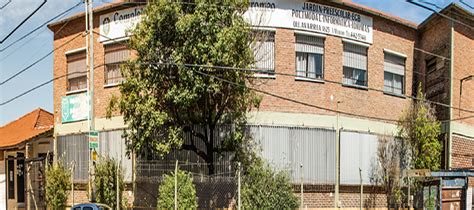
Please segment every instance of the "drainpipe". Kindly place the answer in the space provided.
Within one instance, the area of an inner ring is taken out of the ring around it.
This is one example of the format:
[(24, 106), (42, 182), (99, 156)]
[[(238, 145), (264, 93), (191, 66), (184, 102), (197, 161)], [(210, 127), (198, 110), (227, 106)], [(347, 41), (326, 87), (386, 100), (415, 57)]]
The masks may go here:
[(448, 134), (448, 150), (447, 159), (448, 159), (446, 168), (451, 170), (452, 162), (452, 157), (451, 159), (452, 153), (452, 129), (453, 109), (453, 87), (454, 67), (454, 24), (451, 20), (451, 30), (450, 51), (450, 84), (449, 103), (450, 107), (449, 109), (449, 113)]

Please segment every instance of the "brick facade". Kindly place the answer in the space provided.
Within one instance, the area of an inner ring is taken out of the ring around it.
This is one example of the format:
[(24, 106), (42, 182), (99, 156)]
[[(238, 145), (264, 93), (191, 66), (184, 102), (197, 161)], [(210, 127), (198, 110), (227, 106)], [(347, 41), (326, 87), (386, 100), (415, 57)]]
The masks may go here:
[[(373, 17), (373, 43), (368, 48), (368, 89), (362, 89), (341, 85), (343, 76), (343, 38), (327, 35), (324, 42), (324, 82), (296, 80), (294, 76), (277, 75), (273, 78), (260, 78), (256, 88), (313, 105), (336, 110), (336, 103), (330, 100), (332, 95), (336, 101), (342, 101), (337, 110), (367, 117), (387, 118), (396, 121), (409, 103), (411, 99), (384, 93), (384, 49), (406, 55), (405, 67), (404, 94), (411, 96), (416, 89), (418, 82), (422, 82), (428, 95), (428, 99), (443, 103), (449, 103), (449, 80), (445, 80), (449, 75), (449, 61), (443, 60), (445, 66), (432, 74), (426, 73), (425, 61), (429, 56), (414, 49), (418, 48), (449, 57), (449, 22), (438, 18), (419, 30), (412, 26), (343, 5), (318, 0), (317, 2), (355, 11)], [(95, 34), (94, 43), (94, 62), (96, 67), (94, 71), (94, 114), (96, 118), (104, 118), (111, 95), (119, 95), (118, 87), (104, 87), (104, 46)], [(473, 73), (469, 63), (474, 52), (474, 41), (472, 33), (468, 29), (456, 26), (455, 69), (454, 94), (453, 99), (455, 106), (459, 101), (459, 79)], [(278, 28), (275, 31), (275, 72), (295, 75), (295, 30)], [(263, 94), (263, 98), (259, 111), (318, 114), (323, 115), (335, 115), (334, 113), (290, 102)], [(84, 17), (78, 15), (75, 19), (49, 27), (54, 33), (54, 49), (58, 47), (84, 31)], [(455, 135), (453, 139), (453, 167), (472, 167), (472, 151), (474, 151), (474, 140)], [(85, 38), (80, 37), (54, 52), (54, 77), (60, 77), (67, 73), (65, 52), (85, 47)], [(66, 96), (66, 85), (67, 79), (63, 77), (54, 81), (53, 92), (55, 124), (61, 125), (61, 97)], [(305, 204), (310, 208), (333, 208), (333, 198), (328, 193), (311, 192), (304, 194)], [(463, 108), (474, 110), (474, 80), (465, 82), (461, 104)], [(372, 208), (379, 208), (386, 206), (386, 200), (383, 194), (371, 193), (364, 195), (366, 206)], [(359, 204), (358, 192), (341, 193), (341, 205), (346, 208), (356, 208)], [(122, 7), (110, 8), (94, 14), (94, 31), (99, 33), (99, 15), (121, 8)], [(447, 119), (447, 107), (435, 106), (439, 119)], [(474, 125), (474, 117), (460, 122)], [(77, 193), (76, 199), (84, 198), (84, 191)], [(454, 113), (454, 117), (465, 117), (466, 113)]]
[(474, 148), (474, 139), (461, 136), (457, 135), (453, 135), (452, 148), (452, 161), (453, 163), (452, 168), (469, 168), (474, 169), (474, 153), (473, 155)]

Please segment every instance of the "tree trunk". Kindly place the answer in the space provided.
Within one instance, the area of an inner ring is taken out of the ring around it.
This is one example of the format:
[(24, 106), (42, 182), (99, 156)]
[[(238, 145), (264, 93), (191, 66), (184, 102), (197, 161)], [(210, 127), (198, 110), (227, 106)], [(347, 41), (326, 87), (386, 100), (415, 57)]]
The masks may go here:
[(207, 126), (207, 137), (209, 145), (208, 143), (207, 146), (207, 152), (208, 160), (207, 158), (208, 170), (208, 174), (211, 175), (215, 174), (214, 158), (213, 153), (214, 155), (214, 127), (211, 128), (208, 124)]

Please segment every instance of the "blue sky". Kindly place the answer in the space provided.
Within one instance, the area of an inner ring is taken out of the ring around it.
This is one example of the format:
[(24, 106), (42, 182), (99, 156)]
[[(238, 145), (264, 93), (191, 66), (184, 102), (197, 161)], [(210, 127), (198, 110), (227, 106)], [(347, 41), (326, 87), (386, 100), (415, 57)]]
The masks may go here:
[[(22, 41), (0, 53), (0, 82), (22, 69), (49, 52), (53, 49), (53, 35), (50, 30), (44, 27)], [(12, 102), (0, 107), (0, 126), (18, 118), (36, 108), (40, 107), (52, 112), (53, 110), (53, 89), (51, 83)], [(0, 103), (5, 101), (37, 85), (49, 80), (53, 77), (52, 71), (53, 61), (53, 57), (50, 56), (24, 73), (0, 87)], [(0, 7), (7, 4), (0, 12), (0, 39), (2, 39), (21, 21), (38, 6), (42, 3), (42, 0), (0, 0)], [(430, 12), (407, 3), (403, 0), (353, 0), (353, 2), (365, 5), (414, 22), (419, 23), (431, 14)], [(1, 50), (7, 45), (30, 31), (47, 20), (78, 3), (80, 0), (48, 0), (46, 4), (4, 43), (0, 45)], [(445, 0), (424, 0), (443, 7), (453, 1)], [(84, 6), (80, 6), (67, 15), (68, 16), (84, 10)], [(96, 5), (103, 4), (105, 0), (95, 0)], [(474, 0), (465, 0), (466, 2), (474, 6)]]

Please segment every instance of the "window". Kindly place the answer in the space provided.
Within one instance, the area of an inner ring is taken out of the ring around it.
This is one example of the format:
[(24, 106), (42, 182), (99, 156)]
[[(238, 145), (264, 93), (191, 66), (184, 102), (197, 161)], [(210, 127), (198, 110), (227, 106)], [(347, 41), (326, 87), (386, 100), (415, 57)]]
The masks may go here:
[(349, 43), (344, 43), (343, 62), (343, 84), (349, 85), (362, 86), (367, 87), (367, 47), (355, 44)]
[(405, 67), (405, 58), (400, 56), (395, 55), (390, 53), (385, 53), (384, 58), (384, 91), (388, 93), (398, 94), (400, 95), (404, 94), (404, 89)]
[(120, 65), (129, 58), (130, 52), (125, 43), (121, 42), (123, 43), (116, 43), (110, 44), (105, 46), (105, 76), (104, 74), (105, 81), (105, 85), (109, 85), (120, 84), (123, 80), (123, 78), (120, 71)]
[(275, 49), (275, 33), (270, 31), (258, 31), (253, 33), (256, 38), (256, 40), (252, 47), (254, 50), (254, 55), (255, 61), (254, 68), (264, 71), (273, 71), (275, 70), (274, 65)]
[(86, 55), (85, 51), (81, 51), (73, 53), (65, 55), (67, 56), (67, 90), (69, 91), (73, 91), (82, 90), (87, 88), (87, 74), (86, 59)]
[(297, 77), (301, 77), (315, 79), (323, 79), (323, 71), (324, 39), (319, 37), (310, 36), (304, 35), (296, 35), (296, 42), (295, 46), (296, 54), (296, 73)]

